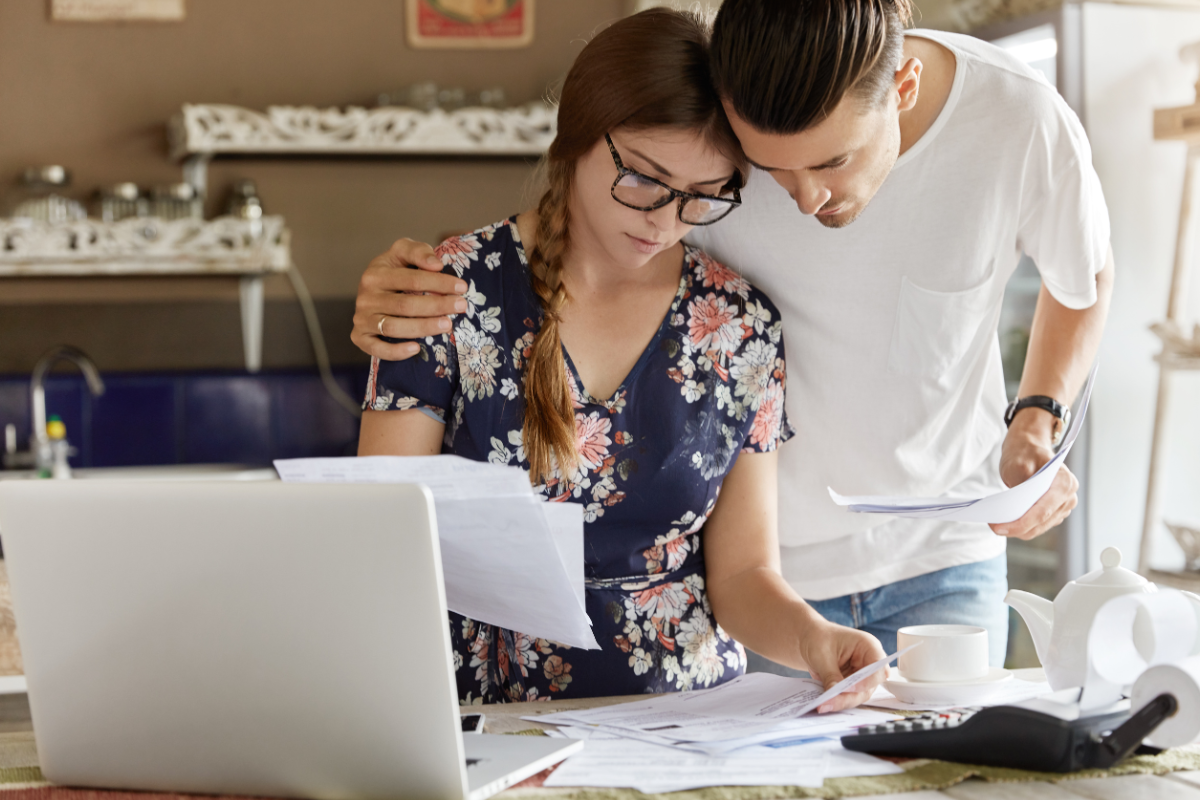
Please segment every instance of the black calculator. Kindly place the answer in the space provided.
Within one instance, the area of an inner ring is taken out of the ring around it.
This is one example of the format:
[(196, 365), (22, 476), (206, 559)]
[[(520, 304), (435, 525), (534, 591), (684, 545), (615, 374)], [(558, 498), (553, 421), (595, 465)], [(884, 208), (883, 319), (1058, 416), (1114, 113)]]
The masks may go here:
[[(1081, 769), (1110, 767), (1140, 748), (1143, 740), (1164, 720), (1179, 709), (1173, 696), (1165, 693), (1134, 714), (1126, 710), (1068, 719), (1018, 705), (956, 709), (945, 712), (932, 712), (889, 723), (864, 726), (841, 740), (846, 749), (878, 755), (933, 759), (1047, 772), (1069, 772)], [(1159, 752), (1151, 748), (1142, 748), (1146, 752)]]

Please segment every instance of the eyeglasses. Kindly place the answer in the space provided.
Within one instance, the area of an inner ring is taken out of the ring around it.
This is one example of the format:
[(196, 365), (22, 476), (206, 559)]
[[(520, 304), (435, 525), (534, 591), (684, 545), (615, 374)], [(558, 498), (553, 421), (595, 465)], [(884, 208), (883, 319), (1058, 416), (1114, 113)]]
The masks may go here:
[(643, 211), (652, 211), (679, 199), (678, 217), (683, 223), (694, 226), (709, 225), (725, 217), (741, 204), (740, 191), (735, 187), (730, 189), (731, 194), (719, 197), (679, 191), (655, 179), (628, 168), (623, 163), (608, 133), (605, 138), (617, 169), (618, 175), (611, 188), (612, 198), (624, 206)]

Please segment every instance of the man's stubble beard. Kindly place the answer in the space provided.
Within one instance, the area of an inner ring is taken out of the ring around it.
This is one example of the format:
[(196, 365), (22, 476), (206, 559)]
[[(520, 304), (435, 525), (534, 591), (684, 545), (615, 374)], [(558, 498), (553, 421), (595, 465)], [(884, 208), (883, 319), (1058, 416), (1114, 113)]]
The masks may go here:
[(858, 219), (866, 209), (866, 204), (860, 208), (851, 212), (830, 216), (823, 216), (817, 215), (816, 218), (819, 223), (828, 229), (840, 229), (848, 226)]
[[(899, 156), (899, 134), (897, 130), (890, 158), (887, 161), (886, 166), (881, 166), (875, 174), (874, 189), (868, 196), (857, 208), (845, 213), (832, 216), (825, 216), (815, 215), (818, 222), (828, 229), (840, 229), (848, 226), (861, 217), (880, 190), (890, 175)], [(836, 204), (831, 200), (826, 204), (835, 207), (845, 201), (839, 200)]]

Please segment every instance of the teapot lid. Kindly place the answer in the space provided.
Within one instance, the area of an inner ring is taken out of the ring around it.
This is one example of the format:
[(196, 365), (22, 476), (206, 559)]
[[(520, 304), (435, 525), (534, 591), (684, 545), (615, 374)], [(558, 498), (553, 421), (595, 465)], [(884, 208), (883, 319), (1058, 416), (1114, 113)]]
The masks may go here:
[(1135, 587), (1144, 585), (1148, 583), (1146, 578), (1130, 570), (1121, 567), (1122, 554), (1117, 547), (1109, 547), (1101, 552), (1101, 560), (1102, 568), (1091, 572), (1077, 579), (1076, 583), (1082, 585), (1104, 587)]

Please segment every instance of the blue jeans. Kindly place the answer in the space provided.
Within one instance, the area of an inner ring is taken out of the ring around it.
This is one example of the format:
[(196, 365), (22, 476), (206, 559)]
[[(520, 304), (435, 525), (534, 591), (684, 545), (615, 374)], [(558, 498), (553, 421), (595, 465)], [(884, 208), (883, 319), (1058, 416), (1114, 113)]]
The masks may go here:
[[(989, 635), (989, 653), (991, 666), (1003, 666), (1006, 657), (1009, 615), (1003, 599), (1007, 591), (1007, 565), (1006, 554), (985, 561), (952, 567), (883, 586), (873, 590), (809, 603), (829, 621), (869, 632), (878, 638), (887, 653), (896, 652), (896, 631), (902, 627), (921, 624), (967, 624), (987, 628)], [(748, 652), (749, 660), (748, 671), (792, 675), (803, 674)]]

